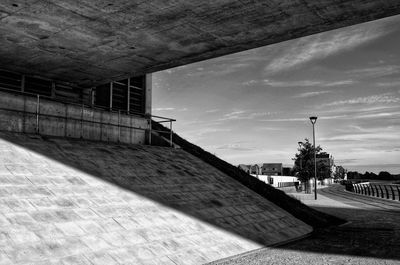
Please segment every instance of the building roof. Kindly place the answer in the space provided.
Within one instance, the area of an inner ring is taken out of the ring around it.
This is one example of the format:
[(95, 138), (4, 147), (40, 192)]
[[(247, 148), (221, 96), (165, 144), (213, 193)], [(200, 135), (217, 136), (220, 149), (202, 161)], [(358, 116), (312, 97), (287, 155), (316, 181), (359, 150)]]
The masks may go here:
[(263, 165), (261, 166), (266, 167), (282, 167), (283, 164), (281, 163), (263, 163)]

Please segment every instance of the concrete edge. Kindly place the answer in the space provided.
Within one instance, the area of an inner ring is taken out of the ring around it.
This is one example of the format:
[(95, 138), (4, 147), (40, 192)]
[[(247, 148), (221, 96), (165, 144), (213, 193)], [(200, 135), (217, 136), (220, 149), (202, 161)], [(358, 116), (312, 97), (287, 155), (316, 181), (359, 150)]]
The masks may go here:
[(239, 258), (247, 255), (256, 253), (266, 248), (274, 248), (286, 245), (309, 237), (315, 232), (314, 227), (313, 230), (310, 232), (301, 236), (283, 241), (281, 242), (269, 245), (256, 249), (248, 251), (238, 254), (207, 263), (203, 264), (204, 265), (218, 265), (219, 263), (233, 259)]

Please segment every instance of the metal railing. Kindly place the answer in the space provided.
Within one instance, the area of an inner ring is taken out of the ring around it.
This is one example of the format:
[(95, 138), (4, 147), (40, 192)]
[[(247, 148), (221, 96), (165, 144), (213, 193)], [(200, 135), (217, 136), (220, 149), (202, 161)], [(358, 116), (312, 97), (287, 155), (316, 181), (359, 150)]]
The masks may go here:
[(366, 182), (364, 183), (352, 184), (353, 192), (363, 195), (371, 196), (389, 199), (396, 200), (400, 201), (400, 185), (390, 184), (391, 185), (385, 184), (378, 184)]
[[(35, 112), (4, 107), (0, 106), (0, 110), (10, 112), (19, 113), (23, 115), (24, 117), (28, 115), (35, 117), (35, 132), (40, 135), (40, 127), (41, 117), (60, 119), (64, 120), (64, 125), (66, 129), (68, 121), (79, 122), (81, 125), (80, 138), (83, 138), (83, 124), (85, 123), (114, 127), (118, 128), (118, 142), (120, 142), (121, 130), (123, 128), (131, 130), (141, 130), (147, 132), (148, 136), (148, 144), (151, 145), (152, 133), (155, 131), (162, 134), (168, 134), (169, 138), (169, 143), (171, 147), (173, 146), (172, 139), (172, 123), (176, 121), (175, 119), (159, 116), (128, 111), (118, 110), (95, 105), (90, 105), (83, 103), (78, 103), (70, 101), (57, 99), (47, 96), (20, 91), (2, 88), (0, 86), (0, 92), (3, 92), (20, 95), (26, 99), (27, 97), (36, 98), (36, 110)], [(64, 104), (66, 106), (75, 106), (81, 109), (81, 114), (80, 118), (71, 117), (45, 113), (41, 113), (41, 108), (42, 100)], [(109, 113), (118, 114), (118, 122), (116, 123), (90, 120), (84, 119), (84, 110), (89, 110), (100, 111), (100, 113)], [(144, 128), (121, 124), (121, 114), (130, 117), (140, 117), (147, 120), (148, 128)], [(170, 127), (170, 131), (162, 131), (152, 130), (152, 118), (159, 120), (158, 123), (169, 123)], [(101, 138), (101, 131), (100, 136)]]

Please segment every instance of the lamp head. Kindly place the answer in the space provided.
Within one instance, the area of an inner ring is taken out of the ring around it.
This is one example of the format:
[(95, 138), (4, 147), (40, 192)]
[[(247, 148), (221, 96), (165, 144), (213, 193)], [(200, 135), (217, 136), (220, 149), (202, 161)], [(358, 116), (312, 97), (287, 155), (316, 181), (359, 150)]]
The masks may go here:
[(312, 124), (315, 124), (317, 119), (317, 117), (315, 116), (313, 116), (309, 118)]
[(303, 144), (303, 142), (299, 141), (298, 144), (300, 148)]

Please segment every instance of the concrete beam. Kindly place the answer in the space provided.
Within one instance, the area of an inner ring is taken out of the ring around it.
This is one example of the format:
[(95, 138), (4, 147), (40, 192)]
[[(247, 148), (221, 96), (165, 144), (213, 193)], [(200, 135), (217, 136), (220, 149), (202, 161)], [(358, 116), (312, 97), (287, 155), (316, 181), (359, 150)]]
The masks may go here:
[(78, 85), (88, 87), (127, 77), (148, 73), (266, 45), (321, 32), (400, 14), (400, 1), (394, 0), (276, 0), (271, 1), (255, 0), (223, 0), (219, 1), (189, 0), (161, 1), (156, 0), (138, 1), (115, 0), (111, 2), (84, 0), (80, 1), (66, 0), (38, 0), (19, 1), (3, 0), (0, 5), (0, 67), (11, 71), (42, 76), (54, 80), (73, 82)]

